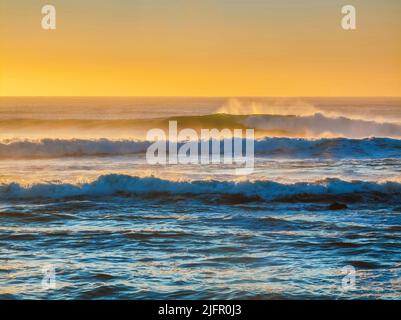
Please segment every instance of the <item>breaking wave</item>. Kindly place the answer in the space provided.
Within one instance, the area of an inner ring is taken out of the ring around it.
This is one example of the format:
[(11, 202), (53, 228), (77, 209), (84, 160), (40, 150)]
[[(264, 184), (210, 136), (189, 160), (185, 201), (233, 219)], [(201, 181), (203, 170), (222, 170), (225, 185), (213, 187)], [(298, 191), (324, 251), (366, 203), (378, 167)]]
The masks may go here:
[[(263, 157), (280, 158), (316, 158), (320, 159), (379, 158), (401, 158), (401, 140), (386, 138), (351, 139), (341, 138), (328, 139), (327, 138), (312, 140), (296, 138), (267, 138), (255, 140), (255, 154)], [(0, 159), (56, 158), (69, 157), (94, 156), (111, 156), (135, 154), (144, 154), (151, 143), (147, 141), (121, 140), (110, 140), (106, 139), (92, 140), (88, 140), (74, 139), (70, 140), (56, 139), (43, 139), (38, 141), (18, 140), (4, 141), (0, 143)], [(245, 150), (245, 140), (243, 140), (243, 150)], [(224, 150), (222, 145), (220, 150)]]
[(401, 138), (401, 123), (382, 122), (352, 119), (342, 116), (336, 117), (318, 113), (302, 115), (272, 114), (258, 114), (238, 115), (219, 113), (219, 114), (180, 116), (156, 119), (121, 120), (53, 119), (36, 120), (32, 119), (16, 119), (0, 120), (0, 130), (4, 136), (9, 138), (20, 137), (61, 138), (80, 138), (95, 137), (99, 138), (108, 137), (133, 137), (143, 140), (148, 130), (153, 128), (168, 129), (169, 121), (178, 121), (178, 129), (191, 128), (196, 130), (207, 129), (255, 129), (256, 136), (260, 138), (267, 137), (291, 137), (306, 138), (343, 137), (357, 139), (373, 137)]
[(401, 137), (401, 125), (394, 123), (382, 123), (373, 121), (359, 120), (355, 120), (344, 117), (328, 117), (322, 114), (318, 113), (310, 116), (270, 116), (258, 115), (254, 116), (250, 115), (242, 122), (246, 127), (273, 132), (276, 131), (281, 131), (283, 135), (313, 137), (325, 137), (323, 136), (334, 137), (362, 138), (371, 137), (392, 137), (394, 138)]
[(73, 139), (69, 140), (57, 139), (43, 139), (35, 141), (23, 140), (21, 141), (17, 140), (0, 143), (0, 159), (15, 158), (53, 158), (68, 157), (91, 156), (114, 155), (120, 155), (141, 153), (145, 152), (150, 143), (145, 141), (136, 141), (126, 140), (116, 141), (105, 139), (91, 140)]
[(266, 201), (285, 199), (291, 200), (304, 198), (308, 199), (313, 196), (323, 198), (338, 196), (362, 195), (366, 197), (372, 196), (373, 198), (388, 197), (399, 200), (401, 196), (401, 184), (396, 182), (385, 182), (381, 183), (361, 181), (354, 181), (350, 182), (337, 179), (328, 179), (312, 182), (301, 182), (290, 184), (284, 184), (276, 182), (262, 180), (256, 181), (243, 181), (239, 182), (229, 181), (175, 181), (165, 180), (153, 177), (139, 177), (115, 174), (99, 176), (94, 182), (80, 184), (58, 183), (38, 183), (26, 186), (16, 183), (4, 184), (0, 186), (0, 199), (24, 199), (29, 198), (33, 199), (48, 198), (89, 197), (119, 195), (147, 195), (153, 197), (164, 195), (174, 196), (179, 195), (190, 195), (195, 198), (202, 198), (211, 199), (210, 195), (219, 197), (234, 196), (240, 199), (248, 199)]

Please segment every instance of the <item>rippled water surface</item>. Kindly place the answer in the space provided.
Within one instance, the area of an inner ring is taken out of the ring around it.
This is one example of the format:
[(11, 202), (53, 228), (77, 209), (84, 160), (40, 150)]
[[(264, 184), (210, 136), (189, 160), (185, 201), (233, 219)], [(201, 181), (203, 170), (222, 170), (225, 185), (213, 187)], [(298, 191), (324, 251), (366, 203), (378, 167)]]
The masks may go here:
[[(245, 99), (225, 104), (224, 99), (66, 99), (0, 99), (0, 262), (0, 298), (13, 299), (246, 299), (339, 298), (366, 299), (401, 299), (401, 101), (396, 99), (371, 100), (321, 99), (309, 100), (300, 110), (296, 100), (287, 101), (284, 109), (266, 98), (255, 101), (268, 115), (228, 118), (224, 115), (201, 118), (206, 122), (224, 119), (235, 125), (244, 119), (263, 129), (290, 133), (290, 137), (271, 137), (255, 141), (255, 168), (249, 176), (234, 175), (236, 165), (149, 165), (145, 160), (146, 142), (133, 139), (130, 125), (156, 117), (189, 116), (191, 121), (197, 116), (214, 113), (217, 109), (226, 112), (242, 103), (241, 111), (255, 105)], [(304, 138), (291, 136), (306, 131), (315, 136)]]
[[(209, 202), (170, 197), (156, 200), (125, 197), (111, 197), (93, 200), (77, 199), (61, 201), (2, 204), (0, 238), (2, 244), (0, 277), (2, 298), (206, 298), (282, 298), (303, 297), (337, 298), (342, 297), (399, 298), (401, 273), (401, 229), (400, 222), (401, 206), (367, 205), (334, 212), (327, 209), (327, 204), (252, 203), (215, 205)], [(342, 280), (341, 267), (353, 265), (357, 271), (357, 289), (351, 292), (342, 292), (341, 287)], [(45, 290), (41, 287), (42, 267), (47, 264), (54, 265), (56, 272), (57, 290)]]

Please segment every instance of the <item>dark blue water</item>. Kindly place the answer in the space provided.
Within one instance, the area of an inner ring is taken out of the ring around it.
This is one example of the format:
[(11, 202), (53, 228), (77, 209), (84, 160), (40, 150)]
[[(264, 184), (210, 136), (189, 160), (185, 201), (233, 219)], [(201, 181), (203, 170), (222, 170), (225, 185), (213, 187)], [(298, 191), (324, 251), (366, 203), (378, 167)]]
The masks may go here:
[[(280, 299), (304, 298), (401, 299), (401, 100), (397, 98), (296, 98), (292, 99), (258, 98), (226, 99), (222, 98), (1, 98), (0, 104), (0, 298), (21, 299), (35, 298), (66, 299)], [(255, 141), (255, 168), (249, 176), (233, 175), (235, 165), (148, 165), (144, 156), (148, 143), (137, 140), (155, 125), (154, 118), (168, 119), (178, 115), (187, 117), (185, 125), (205, 126), (225, 123), (230, 129), (244, 126), (264, 132), (269, 138)], [(237, 114), (232, 117), (215, 113)]]
[[(348, 203), (345, 210), (329, 210), (329, 203), (304, 201), (300, 203), (251, 201), (246, 202), (229, 199), (193, 199), (178, 196), (140, 197), (129, 195), (117, 195), (107, 197), (33, 201), (10, 201), (1, 205), (0, 252), (0, 298), (99, 299), (173, 299), (324, 298), (400, 298), (401, 280), (401, 201), (385, 203)], [(343, 266), (353, 266), (356, 273), (354, 287), (348, 290), (342, 288)], [(43, 288), (44, 267), (54, 267), (56, 288)]]

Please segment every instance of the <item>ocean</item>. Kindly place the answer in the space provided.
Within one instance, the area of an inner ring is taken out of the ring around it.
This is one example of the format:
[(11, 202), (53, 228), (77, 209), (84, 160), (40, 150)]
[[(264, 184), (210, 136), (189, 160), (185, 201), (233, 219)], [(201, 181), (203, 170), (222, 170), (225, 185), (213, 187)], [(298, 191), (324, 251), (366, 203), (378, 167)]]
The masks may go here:
[[(116, 97), (72, 98), (65, 97), (2, 98), (0, 104), (0, 299), (356, 299), (401, 299), (401, 98), (132, 98)], [(171, 120), (177, 121), (179, 128), (255, 129), (255, 160), (253, 173), (243, 176), (235, 174), (236, 164), (198, 164), (150, 165), (144, 156), (151, 142), (145, 140), (147, 131), (153, 128), (165, 129)], [(50, 271), (54, 286), (47, 286)]]

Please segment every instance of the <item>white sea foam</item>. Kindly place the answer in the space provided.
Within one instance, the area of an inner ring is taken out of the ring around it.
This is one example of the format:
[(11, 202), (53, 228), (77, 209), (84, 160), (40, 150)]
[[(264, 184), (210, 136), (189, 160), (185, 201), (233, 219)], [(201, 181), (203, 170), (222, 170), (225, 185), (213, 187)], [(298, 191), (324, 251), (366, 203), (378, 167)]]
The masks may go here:
[[(287, 115), (285, 110), (280, 114), (258, 114), (236, 115), (219, 113), (199, 116), (195, 115), (154, 119), (131, 120), (119, 119), (104, 119), (100, 120), (82, 119), (14, 119), (0, 120), (0, 130), (3, 138), (27, 138), (25, 137), (75, 139), (102, 138), (123, 139), (127, 137), (143, 140), (148, 130), (155, 128), (167, 129), (169, 121), (178, 121), (179, 129), (190, 128), (197, 130), (203, 129), (226, 128), (231, 130), (243, 128), (254, 129), (257, 137), (294, 137), (321, 138), (328, 137), (361, 138), (376, 137), (401, 138), (401, 124), (394, 122), (382, 122), (371, 120), (351, 119), (343, 116), (327, 115), (323, 113), (317, 113), (301, 115)], [(276, 109), (270, 112), (277, 112)]]
[(0, 199), (51, 198), (59, 198), (84, 196), (91, 197), (123, 194), (152, 195), (156, 196), (161, 194), (172, 195), (192, 195), (192, 197), (200, 197), (208, 195), (240, 195), (244, 197), (255, 197), (266, 201), (284, 198), (309, 195), (324, 196), (349, 195), (357, 193), (365, 195), (374, 194), (380, 194), (397, 198), (401, 197), (401, 184), (396, 182), (387, 182), (345, 181), (337, 179), (328, 179), (312, 182), (301, 182), (290, 184), (284, 184), (265, 180), (236, 182), (232, 181), (173, 181), (150, 177), (138, 177), (114, 174), (100, 176), (94, 182), (79, 184), (57, 183), (39, 183), (25, 186), (17, 183), (4, 184), (0, 186)]
[(37, 158), (72, 157), (102, 155), (119, 155), (141, 153), (145, 152), (150, 143), (145, 141), (139, 141), (123, 140), (117, 141), (105, 139), (93, 140), (89, 140), (73, 139), (69, 140), (57, 139), (42, 139), (40, 140), (22, 140), (8, 141), (0, 143), (0, 159), (9, 158)]
[(323, 137), (334, 137), (361, 138), (372, 137), (389, 137), (396, 138), (401, 137), (401, 125), (393, 123), (382, 123), (374, 121), (355, 120), (344, 117), (328, 117), (322, 114), (318, 113), (310, 116), (271, 116), (251, 115), (242, 122), (246, 127), (271, 131), (280, 131), (294, 136)]
[[(331, 158), (335, 159), (350, 158), (401, 158), (401, 140), (385, 138), (351, 139), (341, 138), (312, 140), (308, 139), (282, 138), (266, 138), (255, 141), (255, 154), (266, 157), (279, 158)], [(0, 143), (0, 159), (19, 158), (23, 159), (38, 158), (55, 158), (70, 157), (93, 156), (109, 156), (135, 154), (144, 154), (151, 143), (146, 141), (118, 140), (117, 141), (104, 139), (94, 140), (86, 140), (74, 139), (70, 140), (54, 139), (44, 139), (40, 140), (22, 140), (4, 141)]]

